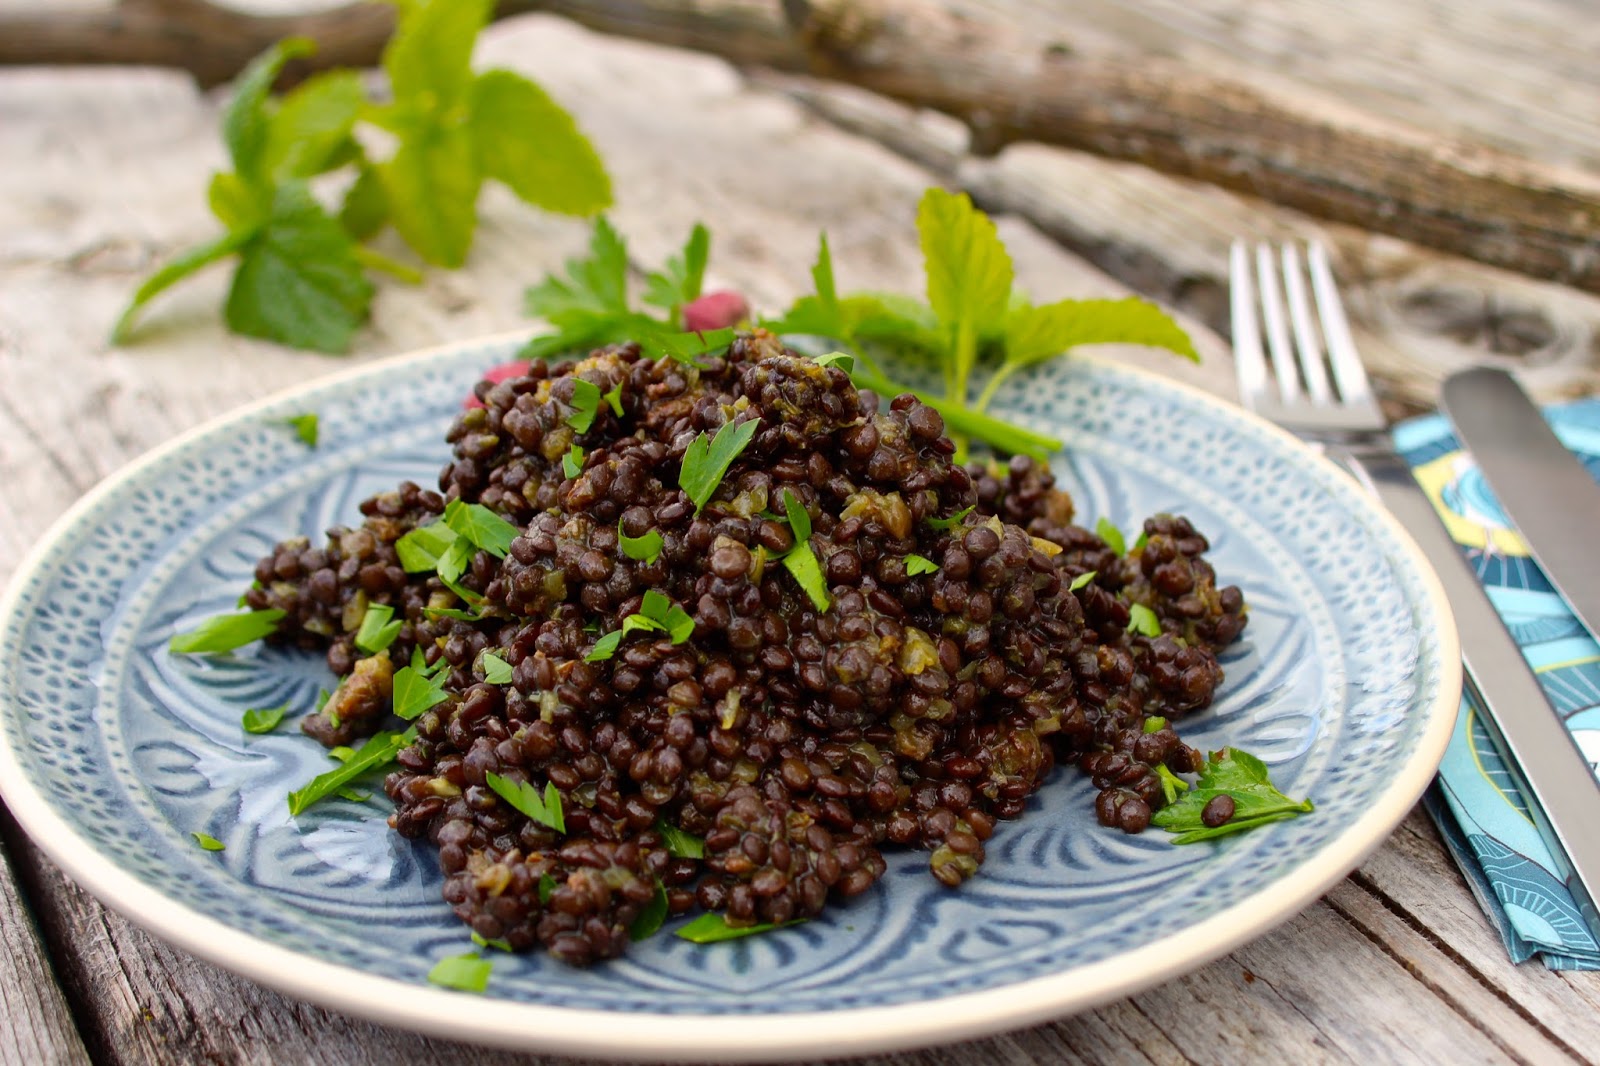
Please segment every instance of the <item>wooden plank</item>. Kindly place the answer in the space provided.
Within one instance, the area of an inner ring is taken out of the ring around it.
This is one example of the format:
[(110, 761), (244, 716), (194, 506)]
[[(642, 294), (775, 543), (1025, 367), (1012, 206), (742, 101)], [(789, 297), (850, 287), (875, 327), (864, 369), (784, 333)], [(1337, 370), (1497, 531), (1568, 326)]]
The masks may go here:
[[(23, 894), (5, 844), (0, 842), (0, 1034), (0, 1066), (87, 1065), (90, 1060), (57, 981), (39, 931)], [(0, 829), (5, 837), (16, 838), (9, 814), (0, 808)]]

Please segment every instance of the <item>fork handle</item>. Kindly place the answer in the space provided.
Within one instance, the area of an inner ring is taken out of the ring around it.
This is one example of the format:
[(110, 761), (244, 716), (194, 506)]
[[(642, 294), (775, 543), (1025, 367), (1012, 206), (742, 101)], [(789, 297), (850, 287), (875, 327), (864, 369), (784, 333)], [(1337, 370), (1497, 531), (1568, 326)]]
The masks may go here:
[(1396, 454), (1345, 454), (1339, 457), (1364, 475), (1375, 495), (1413, 538), (1436, 571), (1458, 626), (1468, 692), (1483, 710), (1490, 734), (1507, 763), (1518, 771), (1522, 788), (1531, 798), (1535, 825), (1548, 845), (1566, 883), (1591, 932), (1600, 939), (1600, 834), (1593, 831), (1600, 818), (1600, 783), (1559, 716), (1549, 704), (1542, 687), (1475, 574), (1407, 465)]

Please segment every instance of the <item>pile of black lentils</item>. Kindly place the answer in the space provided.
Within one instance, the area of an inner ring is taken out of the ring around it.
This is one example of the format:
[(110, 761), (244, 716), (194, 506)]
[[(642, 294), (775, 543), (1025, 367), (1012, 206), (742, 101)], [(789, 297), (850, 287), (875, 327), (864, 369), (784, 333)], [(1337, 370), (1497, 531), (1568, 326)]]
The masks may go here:
[[(417, 719), (417, 736), (386, 781), (396, 831), (438, 846), (447, 900), (478, 935), (581, 965), (623, 953), (631, 924), (663, 886), (673, 915), (697, 906), (722, 913), (730, 926), (790, 922), (867, 890), (883, 872), (885, 844), (927, 849), (933, 876), (951, 887), (976, 874), (998, 820), (1017, 818), (1056, 762), (1078, 763), (1094, 780), (1098, 821), (1139, 833), (1163, 800), (1157, 766), (1193, 773), (1202, 758), (1164, 723), (1209, 704), (1223, 676), (1215, 655), (1247, 622), (1240, 590), (1217, 586), (1204, 538), (1183, 518), (1161, 514), (1144, 522), (1142, 543), (1122, 555), (1073, 520), (1072, 504), (1045, 467), (1027, 458), (957, 465), (939, 413), (907, 394), (889, 401), (855, 388), (845, 371), (796, 354), (759, 330), (695, 367), (622, 346), (496, 383), (483, 382), (448, 434), (454, 453), (435, 493), (409, 483), (362, 503), (362, 525), (330, 530), (325, 546), (287, 540), (259, 563), (248, 606), (286, 610), (274, 640), (323, 650), (342, 684), (304, 729), (326, 745), (346, 744), (389, 723), (394, 672), (419, 648), (430, 665), (443, 660), (447, 699)], [(458, 584), (487, 603), (475, 621), (424, 612), (464, 606), (436, 575), (404, 572), (394, 542), (456, 499), (489, 507), (521, 530), (504, 558), (479, 550)], [(696, 435), (749, 419), (760, 427), (699, 514), (678, 483), (679, 463)], [(597, 641), (636, 613), (646, 590), (657, 589), (693, 616), (693, 636), (675, 645), (666, 632), (632, 632), (609, 660), (585, 661)], [(794, 545), (780, 494), (787, 488), (805, 508), (830, 604), (820, 611), (778, 559)], [(565, 834), (521, 814), (485, 784), (487, 773), (561, 791)], [(352, 640), (368, 605), (393, 606), (401, 634), (383, 654), (365, 657)], [(581, 434), (569, 425), (577, 378), (615, 396)], [(663, 824), (704, 840), (703, 859), (674, 857), (661, 833)], [(662, 535), (661, 555), (648, 563), (620, 551), (619, 536)], [(486, 650), (514, 668), (508, 685), (483, 680)], [(1160, 636), (1129, 630), (1133, 604), (1154, 612)], [(908, 556), (921, 556), (938, 569), (908, 575)]]

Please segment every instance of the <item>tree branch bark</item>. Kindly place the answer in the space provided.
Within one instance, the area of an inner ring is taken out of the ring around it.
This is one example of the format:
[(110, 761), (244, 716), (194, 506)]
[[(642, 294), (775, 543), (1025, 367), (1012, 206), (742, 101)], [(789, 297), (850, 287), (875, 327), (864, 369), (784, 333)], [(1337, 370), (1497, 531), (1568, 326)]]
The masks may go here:
[[(972, 130), (975, 151), (992, 152), (1018, 140), (1054, 144), (1138, 163), (1257, 196), (1320, 217), (1600, 293), (1600, 182), (1584, 173), (1551, 167), (1373, 119), (1325, 98), (1269, 94), (1252, 86), (1152, 57), (1087, 56), (1027, 38), (1009, 26), (917, 0), (505, 0), (496, 17), (536, 10), (562, 15), (593, 29), (718, 54), (738, 64), (812, 73), (957, 116)], [(0, 63), (141, 63), (181, 67), (208, 85), (229, 79), (251, 57), (282, 36), (304, 33), (321, 46), (306, 68), (374, 63), (393, 24), (383, 5), (358, 4), (309, 15), (264, 17), (229, 11), (202, 0), (126, 0), (105, 12), (0, 14)]]

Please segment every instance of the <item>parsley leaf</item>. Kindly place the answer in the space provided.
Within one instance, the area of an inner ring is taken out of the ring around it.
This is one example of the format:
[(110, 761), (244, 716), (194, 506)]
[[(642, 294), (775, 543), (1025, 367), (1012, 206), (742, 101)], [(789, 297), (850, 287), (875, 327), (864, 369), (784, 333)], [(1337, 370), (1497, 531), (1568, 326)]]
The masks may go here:
[(644, 593), (639, 614), (629, 617), (646, 619), (652, 624), (649, 628), (656, 628), (668, 633), (673, 644), (681, 644), (693, 633), (694, 622), (683, 608), (653, 587)]
[(287, 707), (281, 707), (266, 709), (247, 709), (242, 715), (242, 727), (246, 733), (263, 734), (272, 732), (281, 723), (287, 712)]
[(626, 283), (628, 262), (625, 242), (605, 217), (596, 218), (587, 258), (569, 259), (565, 264), (567, 280), (551, 275), (525, 292), (525, 307), (528, 314), (565, 330), (594, 325), (601, 321), (628, 314)]
[(1158, 616), (1149, 608), (1143, 604), (1133, 603), (1130, 607), (1130, 618), (1127, 628), (1144, 636), (1153, 638), (1161, 636), (1162, 630)]
[(538, 886), (538, 895), (541, 904), (547, 904), (558, 887), (556, 880), (552, 875), (547, 872), (541, 874)]
[(906, 572), (908, 576), (914, 576), (937, 572), (940, 565), (925, 557), (917, 554), (910, 554), (905, 557)]
[(703, 224), (696, 221), (681, 255), (669, 257), (663, 269), (646, 275), (643, 302), (667, 310), (671, 324), (675, 326), (681, 324), (681, 308), (701, 295), (710, 246), (710, 233)]
[(709, 944), (741, 938), (800, 924), (806, 920), (801, 919), (781, 924), (766, 923), (740, 927), (730, 926), (721, 912), (708, 912), (678, 929), (675, 935), (696, 944)]
[(486, 775), (486, 782), (492, 790), (514, 808), (532, 820), (561, 833), (565, 832), (564, 818), (561, 796), (554, 783), (547, 782), (542, 799), (538, 790), (525, 780), (515, 781), (491, 772)]
[(168, 643), (170, 651), (180, 654), (209, 654), (224, 653), (257, 641), (273, 633), (284, 614), (283, 610), (274, 608), (266, 610), (244, 612), (214, 616), (204, 621), (193, 630), (173, 636)]
[(619, 646), (624, 633), (621, 628), (604, 635), (597, 640), (591, 650), (585, 657), (585, 662), (597, 662), (606, 660), (612, 657)]
[(1082, 589), (1088, 585), (1097, 577), (1097, 570), (1090, 570), (1073, 578), (1068, 587), (1068, 591), (1076, 592)]
[(944, 519), (930, 517), (925, 520), (927, 525), (935, 531), (948, 531), (961, 525), (966, 516), (974, 511), (975, 505), (969, 506)]
[(518, 528), (495, 512), (480, 504), (465, 504), (458, 500), (452, 500), (445, 510), (442, 523), (470, 544), (499, 558), (504, 558), (513, 542), (519, 534)]
[(641, 910), (629, 930), (630, 940), (637, 941), (645, 939), (659, 931), (668, 915), (670, 906), (664, 886), (657, 880), (652, 898)]
[(680, 468), (679, 484), (694, 504), (697, 515), (714, 494), (728, 468), (749, 444), (759, 427), (759, 419), (752, 418), (741, 423), (725, 422), (714, 437), (709, 437), (703, 430), (688, 446)]
[(621, 400), (623, 383), (620, 381), (602, 396), (612, 409), (614, 415), (619, 418), (625, 415)]
[(377, 654), (388, 648), (398, 636), (404, 620), (392, 620), (394, 613), (393, 607), (379, 604), (370, 604), (366, 610), (354, 639), (356, 647), (371, 654)]
[(566, 418), (566, 423), (579, 433), (586, 432), (590, 429), (598, 412), (601, 396), (599, 387), (583, 378), (575, 378), (573, 382), (574, 386), (574, 395), (571, 403), (572, 413)]
[(855, 357), (847, 353), (835, 351), (812, 357), (813, 361), (823, 366), (834, 366), (838, 367), (848, 374), (854, 370), (855, 364)]
[(680, 829), (663, 819), (658, 818), (654, 827), (669, 853), (674, 857), (700, 859), (704, 858), (704, 840)]
[(480, 659), (486, 683), (498, 685), (512, 684), (513, 672), (512, 666), (493, 652), (485, 652)]
[(1102, 515), (1097, 520), (1094, 531), (1118, 557), (1123, 556), (1127, 554), (1126, 542), (1123, 534), (1119, 528)]
[(441, 521), (413, 528), (397, 540), (395, 544), (400, 563), (407, 573), (430, 572), (436, 570), (441, 559), (458, 539), (458, 535)]
[[(1211, 754), (1194, 787), (1180, 799), (1152, 815), (1152, 823), (1177, 835), (1173, 844), (1185, 844), (1242, 831), (1310, 812), (1315, 808), (1309, 799), (1297, 802), (1284, 795), (1271, 783), (1268, 769), (1259, 758), (1235, 748), (1228, 748)], [(1218, 827), (1205, 827), (1201, 814), (1209, 802), (1222, 794), (1234, 800), (1235, 814), (1231, 820)]]
[(474, 931), (469, 935), (472, 942), (479, 947), (490, 948), (509, 953), (515, 951), (506, 940), (500, 938), (486, 939)]
[(307, 413), (285, 419), (285, 423), (294, 429), (297, 437), (309, 447), (316, 447), (319, 439), (319, 419), (317, 413)]
[(1167, 718), (1160, 716), (1153, 716), (1146, 719), (1142, 726), (1142, 732), (1146, 734), (1152, 734), (1166, 728), (1169, 723)]
[(804, 541), (810, 538), (812, 530), (809, 514), (792, 491), (786, 487), (783, 491), (783, 501), (786, 519), (795, 540)]
[(810, 599), (817, 610), (823, 612), (827, 611), (831, 603), (825, 579), (815, 554), (809, 542), (802, 542), (781, 558), (783, 564)]
[(565, 477), (569, 479), (576, 478), (582, 473), (585, 456), (584, 450), (574, 443), (563, 456), (562, 467)]
[(415, 740), (415, 729), (408, 729), (404, 733), (380, 732), (370, 738), (339, 767), (318, 776), (301, 788), (288, 793), (288, 805), (291, 816), (297, 816), (314, 804), (330, 795), (334, 795), (367, 772), (384, 766), (393, 761), (399, 751)]
[(407, 666), (396, 672), (393, 679), (393, 710), (398, 717), (411, 721), (449, 697), (443, 690), (444, 678), (436, 675), (432, 676), (412, 666)]
[(481, 958), (477, 952), (470, 952), (459, 955), (443, 958), (430, 969), (427, 979), (430, 983), (453, 990), (481, 994), (486, 991), (493, 967), (493, 961)]
[(652, 528), (639, 537), (630, 537), (623, 532), (621, 518), (618, 520), (618, 538), (620, 548), (627, 557), (650, 564), (654, 563), (664, 549), (664, 538), (658, 530)]
[(213, 837), (203, 832), (192, 832), (191, 835), (202, 849), (211, 852), (219, 852), (225, 850), (225, 844)]

